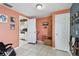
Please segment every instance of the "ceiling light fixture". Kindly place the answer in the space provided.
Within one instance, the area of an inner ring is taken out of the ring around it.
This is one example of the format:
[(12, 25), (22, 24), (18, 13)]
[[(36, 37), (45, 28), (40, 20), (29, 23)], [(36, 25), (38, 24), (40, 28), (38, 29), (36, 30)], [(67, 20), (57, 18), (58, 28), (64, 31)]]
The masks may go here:
[(41, 4), (37, 4), (36, 7), (39, 11), (40, 10), (43, 8), (43, 5)]

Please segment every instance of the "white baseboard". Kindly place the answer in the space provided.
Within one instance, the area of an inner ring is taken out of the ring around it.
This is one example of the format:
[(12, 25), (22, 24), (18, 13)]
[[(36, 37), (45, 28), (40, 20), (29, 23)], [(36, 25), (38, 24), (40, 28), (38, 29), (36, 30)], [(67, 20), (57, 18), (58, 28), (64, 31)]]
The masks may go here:
[(72, 55), (72, 54), (69, 50), (68, 52), (71, 57)]
[(39, 40), (38, 41), (37, 40), (38, 44), (44, 44), (44, 42)]
[(19, 46), (13, 49), (15, 49), (15, 50), (21, 47), (19, 47)]
[(51, 48), (56, 50), (56, 48), (53, 47)]
[[(72, 55), (73, 54), (69, 51), (66, 51), (68, 52), (71, 57)], [(58, 50), (60, 49), (57, 49), (53, 47), (52, 48), (53, 49)], [(61, 51), (63, 51), (63, 50), (59, 50)]]

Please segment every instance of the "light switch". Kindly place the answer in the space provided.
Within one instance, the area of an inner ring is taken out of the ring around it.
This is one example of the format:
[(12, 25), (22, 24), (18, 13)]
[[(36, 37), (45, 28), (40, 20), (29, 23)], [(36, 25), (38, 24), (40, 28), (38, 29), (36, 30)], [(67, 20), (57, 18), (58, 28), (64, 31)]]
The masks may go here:
[(76, 30), (76, 35), (78, 35), (78, 30)]

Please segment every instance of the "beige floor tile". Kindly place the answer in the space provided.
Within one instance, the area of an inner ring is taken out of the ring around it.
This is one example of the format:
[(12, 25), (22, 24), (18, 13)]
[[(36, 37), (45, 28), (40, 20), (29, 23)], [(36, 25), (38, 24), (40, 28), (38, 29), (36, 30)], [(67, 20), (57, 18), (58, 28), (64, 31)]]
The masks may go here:
[(16, 50), (17, 56), (68, 56), (70, 55), (66, 52), (61, 51), (53, 49), (52, 48), (52, 47), (40, 44), (26, 44), (21, 47), (17, 49)]

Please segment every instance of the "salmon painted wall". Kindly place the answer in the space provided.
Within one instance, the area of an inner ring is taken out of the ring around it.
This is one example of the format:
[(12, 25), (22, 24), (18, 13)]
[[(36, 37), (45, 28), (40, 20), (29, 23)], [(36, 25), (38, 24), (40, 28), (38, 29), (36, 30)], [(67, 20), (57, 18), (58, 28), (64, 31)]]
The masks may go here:
[[(9, 43), (13, 43), (13, 47), (15, 47), (19, 46), (19, 15), (21, 15), (21, 14), (15, 11), (1, 5), (0, 6), (0, 14), (4, 14), (8, 16), (7, 20), (8, 21), (4, 24), (0, 22), (0, 42), (4, 42), (5, 44)], [(14, 30), (10, 30), (10, 16), (15, 17), (15, 29)], [(24, 16), (24, 15), (23, 14), (23, 16)]]
[(55, 16), (58, 15), (68, 13), (70, 12), (70, 9), (62, 9), (64, 10), (59, 10), (54, 12), (53, 14), (52, 12), (52, 46), (55, 47)]
[[(37, 25), (37, 36), (39, 41), (43, 41), (42, 37), (47, 35), (51, 37), (52, 35), (52, 23), (51, 25), (52, 21), (51, 23), (52, 19), (52, 16), (48, 16), (43, 18), (38, 18), (36, 19)], [(48, 22), (48, 24), (47, 28), (44, 28), (43, 24), (44, 22)]]
[[(4, 42), (5, 44), (9, 43), (13, 43), (13, 47), (17, 47), (19, 44), (19, 32), (18, 34), (19, 27), (19, 23), (18, 18), (19, 20), (19, 15), (15, 12), (2, 6), (0, 6), (0, 14), (4, 14), (8, 16), (7, 21), (5, 24), (1, 23), (0, 24), (0, 42)], [(10, 30), (10, 16), (15, 17), (15, 30)]]

